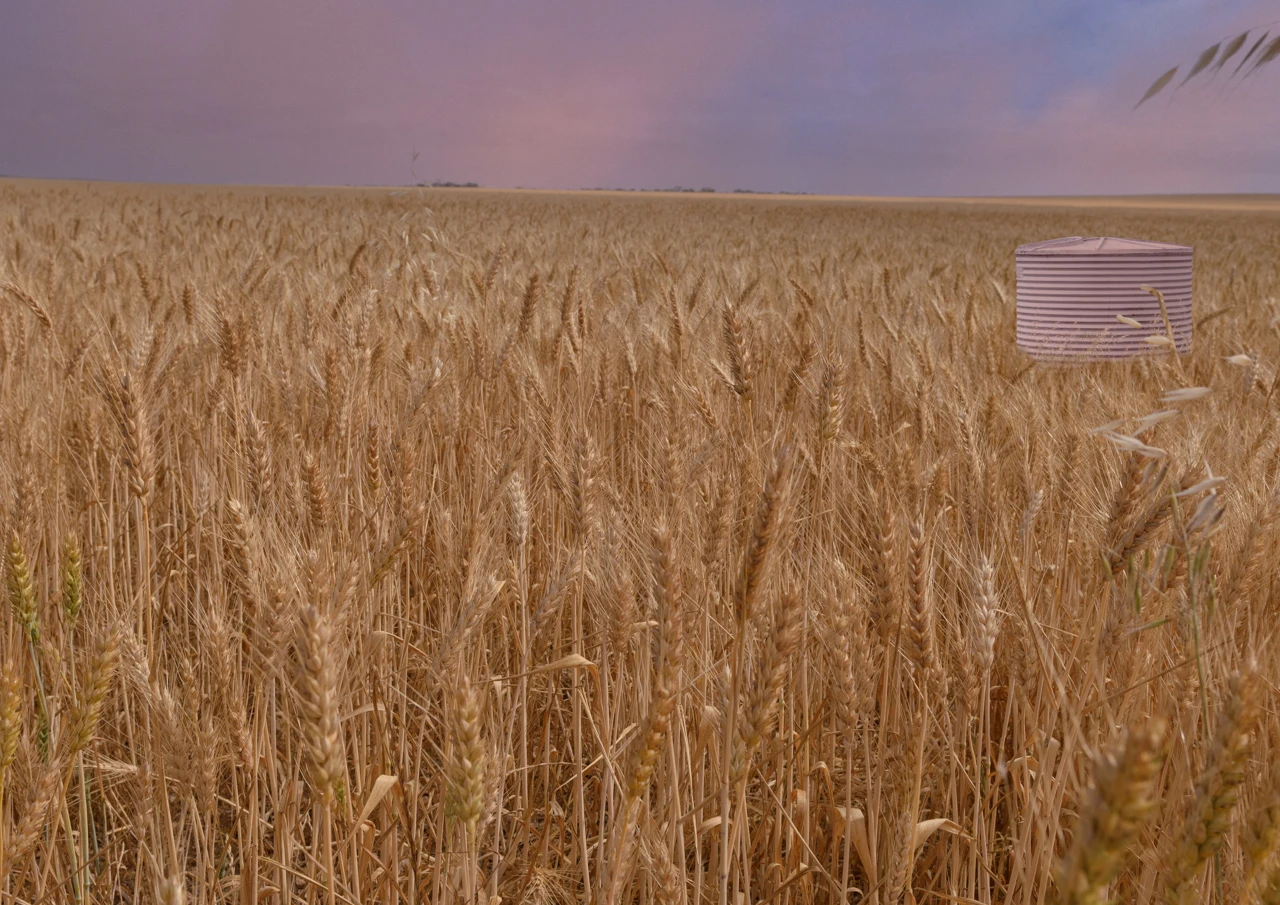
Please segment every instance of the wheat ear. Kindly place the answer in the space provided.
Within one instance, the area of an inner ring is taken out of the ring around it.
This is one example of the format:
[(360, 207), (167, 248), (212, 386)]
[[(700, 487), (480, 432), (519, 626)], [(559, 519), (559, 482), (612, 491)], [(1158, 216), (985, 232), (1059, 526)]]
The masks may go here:
[(1108, 888), (1121, 873), (1129, 850), (1157, 803), (1156, 788), (1163, 759), (1167, 722), (1157, 719), (1128, 734), (1117, 751), (1104, 755), (1095, 766), (1093, 785), (1089, 792), (1073, 837), (1072, 845), (1058, 873), (1058, 902), (1062, 905), (1100, 905), (1107, 901)]
[(1196, 880), (1202, 867), (1221, 847), (1245, 777), (1244, 769), (1252, 743), (1252, 731), (1258, 715), (1258, 676), (1251, 671), (1231, 677), (1228, 692), (1205, 767), (1197, 783), (1195, 799), (1168, 862), (1163, 900), (1168, 905), (1190, 905), (1197, 900)]
[(72, 714), (68, 739), (68, 756), (72, 759), (87, 747), (97, 730), (103, 703), (118, 664), (122, 632), (119, 626), (115, 624), (97, 643), (86, 675), (82, 699)]
[(336, 788), (342, 780), (344, 764), (337, 717), (337, 691), (336, 674), (331, 647), (331, 627), (315, 606), (308, 606), (301, 612), (295, 636), (295, 649), (297, 657), (297, 683), (303, 727), (304, 749), (314, 793), (326, 810), (334, 804)]
[(677, 700), (682, 656), (682, 627), (679, 592), (672, 558), (670, 533), (664, 526), (654, 531), (653, 552), (654, 592), (661, 628), (661, 660), (654, 693), (643, 724), (631, 752), (626, 773), (626, 796), (618, 826), (614, 829), (606, 874), (600, 888), (600, 901), (612, 905), (619, 901), (624, 879), (629, 873), (636, 846), (635, 830), (640, 811), (647, 796), (649, 783), (669, 729)]

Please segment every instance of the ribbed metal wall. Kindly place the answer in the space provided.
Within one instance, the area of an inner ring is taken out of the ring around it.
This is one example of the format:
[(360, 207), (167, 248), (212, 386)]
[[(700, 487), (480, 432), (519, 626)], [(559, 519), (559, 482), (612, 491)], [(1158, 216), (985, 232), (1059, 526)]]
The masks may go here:
[[(1139, 287), (1149, 285), (1162, 291), (1178, 352), (1190, 351), (1192, 326), (1192, 247), (1109, 237), (1072, 237), (1020, 246), (1016, 251), (1018, 345), (1036, 359), (1061, 361), (1118, 359), (1165, 350), (1144, 341), (1144, 336), (1167, 334), (1157, 299)], [(1132, 327), (1117, 320), (1117, 314), (1137, 320), (1143, 327)]]

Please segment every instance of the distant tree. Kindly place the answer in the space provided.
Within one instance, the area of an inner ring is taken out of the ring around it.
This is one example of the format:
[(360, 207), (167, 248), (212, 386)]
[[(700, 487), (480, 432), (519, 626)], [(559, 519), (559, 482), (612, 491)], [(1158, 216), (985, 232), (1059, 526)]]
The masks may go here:
[[(1202, 51), (1178, 84), (1177, 89), (1203, 73), (1212, 78), (1249, 43), (1249, 47), (1231, 72), (1229, 80), (1239, 75), (1242, 80), (1254, 74), (1260, 69), (1280, 57), (1280, 34), (1272, 38), (1270, 29), (1252, 28), (1229, 40), (1220, 41)], [(1174, 79), (1181, 67), (1181, 63), (1158, 77), (1136, 105), (1135, 109), (1164, 90)], [(1260, 36), (1253, 36), (1261, 30)]]

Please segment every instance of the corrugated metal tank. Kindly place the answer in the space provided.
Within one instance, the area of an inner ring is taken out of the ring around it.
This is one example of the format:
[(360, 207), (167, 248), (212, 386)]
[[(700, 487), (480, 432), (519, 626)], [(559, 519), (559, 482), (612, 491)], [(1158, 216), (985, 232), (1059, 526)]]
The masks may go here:
[[(1147, 343), (1143, 337), (1167, 334), (1157, 298), (1141, 288), (1144, 284), (1162, 291), (1177, 350), (1181, 353), (1190, 351), (1192, 327), (1192, 247), (1188, 246), (1111, 237), (1069, 237), (1019, 246), (1016, 250), (1017, 308), (1017, 345), (1039, 360), (1074, 361), (1121, 359), (1167, 349)], [(1137, 328), (1119, 321), (1117, 315), (1137, 320), (1142, 326)]]

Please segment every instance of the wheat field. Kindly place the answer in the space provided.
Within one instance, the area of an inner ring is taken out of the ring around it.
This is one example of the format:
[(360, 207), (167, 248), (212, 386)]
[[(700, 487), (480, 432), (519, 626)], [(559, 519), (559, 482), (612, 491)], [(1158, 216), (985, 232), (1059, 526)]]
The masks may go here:
[[(7, 601), (0, 627), (0, 903), (774, 903), (1280, 903), (1280, 717), (1276, 712), (1277, 535), (1280, 216), (1267, 213), (440, 191), (215, 190), (0, 182), (0, 508)], [(1075, 369), (1031, 364), (1014, 346), (1013, 247), (1070, 234), (1135, 236), (1196, 246), (1194, 351)]]

